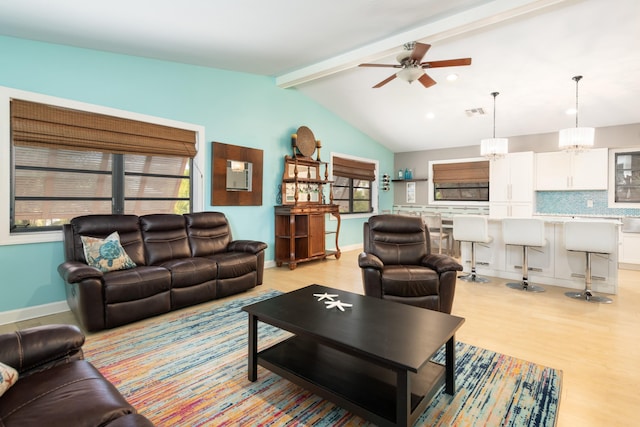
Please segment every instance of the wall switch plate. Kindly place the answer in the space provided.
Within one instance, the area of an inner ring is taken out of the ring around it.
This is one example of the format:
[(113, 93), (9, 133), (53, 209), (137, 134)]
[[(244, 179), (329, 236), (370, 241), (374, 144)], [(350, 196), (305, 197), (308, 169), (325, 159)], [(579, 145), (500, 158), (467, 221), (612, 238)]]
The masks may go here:
[(589, 208), (593, 208), (593, 201), (592, 199), (588, 199), (587, 202), (587, 207)]

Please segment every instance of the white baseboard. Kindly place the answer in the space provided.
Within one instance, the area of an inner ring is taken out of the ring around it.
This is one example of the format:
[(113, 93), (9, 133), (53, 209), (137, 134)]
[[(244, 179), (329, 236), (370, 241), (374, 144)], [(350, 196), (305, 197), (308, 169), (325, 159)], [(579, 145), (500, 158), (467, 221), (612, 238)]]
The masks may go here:
[(42, 305), (7, 311), (0, 312), (0, 325), (18, 322), (35, 318), (59, 313), (71, 310), (70, 309), (66, 301), (61, 301), (57, 302)]
[[(362, 243), (357, 243), (359, 244), (355, 244), (340, 248), (341, 252), (356, 250), (362, 250), (363, 248)], [(265, 261), (264, 267), (267, 268), (271, 268), (276, 267), (276, 264), (274, 260), (267, 260), (269, 261)], [(335, 250), (335, 248), (330, 248), (327, 250)]]

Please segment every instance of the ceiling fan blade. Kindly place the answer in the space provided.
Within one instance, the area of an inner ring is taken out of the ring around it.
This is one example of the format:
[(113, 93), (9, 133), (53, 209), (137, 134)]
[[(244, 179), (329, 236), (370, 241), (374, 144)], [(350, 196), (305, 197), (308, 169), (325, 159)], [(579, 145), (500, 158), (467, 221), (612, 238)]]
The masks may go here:
[(426, 89), (436, 84), (436, 81), (434, 80), (429, 76), (425, 73), (419, 78), (418, 79)]
[(456, 59), (436, 61), (431, 61), (423, 62), (419, 65), (423, 68), (437, 68), (441, 67), (460, 66), (466, 66), (471, 64), (471, 58), (459, 58), (461, 59)]
[(375, 88), (379, 88), (396, 78), (396, 74), (393, 74), (384, 80), (372, 87)]
[(357, 65), (360, 67), (384, 67), (401, 68), (402, 66), (403, 65), (397, 64), (382, 64), (366, 63), (365, 63)]
[(415, 62), (420, 62), (423, 58), (431, 46), (432, 45), (416, 42), (413, 50), (411, 54), (410, 59)]

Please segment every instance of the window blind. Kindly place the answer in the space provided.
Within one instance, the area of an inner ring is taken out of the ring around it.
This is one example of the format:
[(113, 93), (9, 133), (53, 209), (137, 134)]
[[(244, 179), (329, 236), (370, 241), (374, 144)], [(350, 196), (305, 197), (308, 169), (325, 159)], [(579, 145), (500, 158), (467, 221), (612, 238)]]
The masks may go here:
[(13, 99), (11, 103), (11, 120), (13, 144), (19, 146), (45, 147), (54, 149), (107, 152), (121, 154), (131, 154), (186, 157), (193, 158), (196, 154), (196, 132), (188, 130), (89, 112), (60, 107), (23, 100)]
[(489, 182), (489, 161), (478, 161), (476, 162), (444, 163), (433, 164), (433, 180), (434, 184), (453, 183), (468, 183)]
[(350, 159), (338, 157), (333, 157), (333, 175), (348, 178), (370, 181), (374, 181), (376, 179), (375, 172), (375, 164), (366, 162), (358, 161)]

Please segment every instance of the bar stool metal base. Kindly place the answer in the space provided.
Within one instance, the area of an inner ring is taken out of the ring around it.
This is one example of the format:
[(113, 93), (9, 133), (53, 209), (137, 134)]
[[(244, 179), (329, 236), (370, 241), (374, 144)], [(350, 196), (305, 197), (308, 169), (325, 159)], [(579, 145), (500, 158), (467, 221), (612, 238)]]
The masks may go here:
[(578, 292), (574, 291), (566, 292), (564, 295), (573, 299), (577, 299), (589, 302), (597, 303), (601, 303), (608, 304), (614, 301), (610, 298), (602, 296), (593, 295), (591, 288), (592, 279), (591, 260), (592, 252), (586, 252), (585, 284), (585, 290)]
[(611, 298), (600, 296), (593, 295), (590, 291), (583, 291), (579, 292), (565, 292), (565, 296), (575, 299), (583, 300), (588, 302), (608, 304), (614, 302)]
[(520, 290), (524, 291), (537, 293), (546, 291), (543, 287), (525, 282), (508, 282), (510, 283), (506, 283), (506, 286), (512, 289)]
[(490, 282), (490, 280), (486, 278), (478, 276), (477, 275), (476, 273), (470, 273), (470, 274), (458, 276), (458, 279), (469, 282), (480, 283), (486, 283)]

